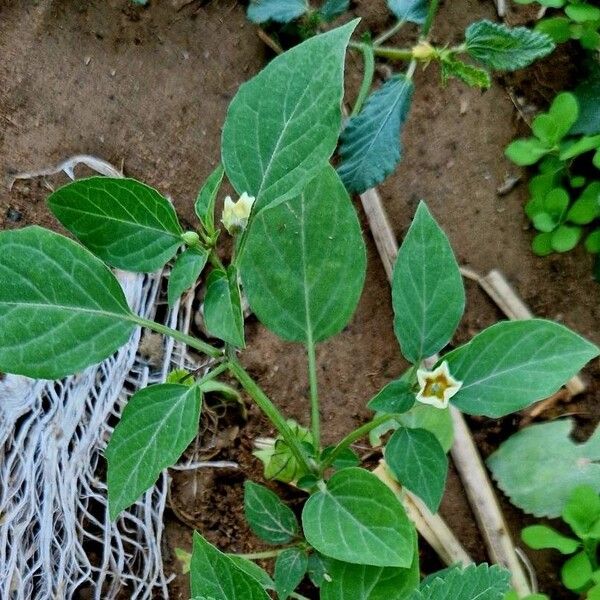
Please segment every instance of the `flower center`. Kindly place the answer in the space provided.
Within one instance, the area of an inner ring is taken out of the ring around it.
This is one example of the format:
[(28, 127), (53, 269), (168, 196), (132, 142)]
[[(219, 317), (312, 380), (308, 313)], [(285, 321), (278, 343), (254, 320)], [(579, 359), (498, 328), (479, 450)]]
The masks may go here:
[(444, 399), (444, 392), (450, 387), (452, 387), (445, 374), (440, 374), (433, 377), (426, 377), (426, 383), (423, 390), (423, 396), (434, 396), (442, 400)]

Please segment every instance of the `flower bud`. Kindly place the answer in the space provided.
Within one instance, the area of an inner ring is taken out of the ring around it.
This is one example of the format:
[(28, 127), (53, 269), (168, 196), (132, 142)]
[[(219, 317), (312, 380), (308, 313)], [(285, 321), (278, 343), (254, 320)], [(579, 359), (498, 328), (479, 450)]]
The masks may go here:
[(434, 47), (426, 41), (422, 41), (412, 48), (412, 55), (414, 59), (421, 60), (428, 60), (434, 58), (436, 51)]
[(187, 231), (182, 234), (182, 238), (184, 242), (187, 246), (193, 246), (198, 244), (200, 240), (200, 239), (197, 233), (193, 231)]
[(236, 235), (245, 229), (247, 225), (255, 199), (244, 192), (240, 197), (238, 201), (234, 203), (229, 195), (225, 198), (221, 221), (228, 232), (232, 235)]

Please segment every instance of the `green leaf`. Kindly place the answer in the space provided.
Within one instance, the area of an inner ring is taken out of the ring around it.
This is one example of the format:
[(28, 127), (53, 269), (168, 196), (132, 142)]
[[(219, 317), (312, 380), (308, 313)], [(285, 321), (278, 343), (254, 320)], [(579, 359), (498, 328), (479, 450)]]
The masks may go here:
[[(361, 461), (354, 451), (350, 448), (346, 448), (339, 453), (332, 465), (336, 470), (340, 470), (344, 468), (359, 466)], [(321, 456), (321, 461), (327, 459), (336, 446), (334, 444), (323, 449)], [(317, 481), (313, 482), (316, 486)]]
[(420, 497), (433, 513), (437, 512), (444, 492), (448, 467), (448, 460), (445, 452), (435, 436), (425, 429), (416, 429), (400, 428), (392, 435), (385, 449), (385, 460), (391, 471), (402, 485)]
[(370, 400), (367, 406), (373, 411), (390, 414), (399, 413), (403, 413), (411, 409), (415, 402), (415, 395), (410, 384), (402, 378), (389, 383), (377, 394)]
[(263, 540), (272, 544), (284, 544), (290, 542), (298, 532), (298, 523), (292, 510), (282, 502), (275, 493), (263, 486), (254, 483), (246, 480), (244, 488), (244, 503), (245, 517), (253, 532)]
[(310, 39), (274, 59), (262, 72), (241, 87), (230, 105), (224, 127), (222, 141), (222, 159), (228, 178), (239, 194), (246, 192), (256, 198), (255, 214), (267, 206), (297, 197), (309, 181), (321, 171), (335, 150), (341, 127), (341, 107), (345, 50), (357, 20), (346, 25)]
[(539, 517), (544, 516), (554, 518), (560, 516), (575, 487), (585, 484), (600, 492), (600, 437), (600, 430), (596, 431), (585, 444), (576, 444), (568, 437), (574, 425), (572, 420), (565, 419), (552, 422), (533, 425), (515, 434), (500, 446), (498, 450), (489, 457), (487, 463), (500, 487), (509, 497), (512, 503), (527, 512)]
[(412, 564), (414, 553), (414, 529), (407, 517), (401, 504), (392, 491), (373, 474), (361, 468), (348, 468), (334, 474), (325, 486), (309, 498), (303, 509), (302, 522), (306, 540), (317, 550), (326, 556), (347, 562), (363, 565), (399, 567), (406, 568)]
[(319, 14), (324, 21), (329, 22), (334, 20), (349, 10), (349, 0), (326, 0), (322, 7), (319, 10)]
[(492, 82), (490, 74), (485, 70), (463, 62), (449, 55), (450, 56), (442, 57), (441, 66), (442, 81), (445, 86), (448, 79), (452, 77), (459, 79), (471, 87), (480, 88), (485, 90), (491, 87)]
[(597, 229), (588, 235), (585, 241), (585, 245), (586, 249), (589, 253), (600, 253), (600, 229)]
[(275, 585), (274, 582), (267, 572), (255, 563), (240, 556), (232, 555), (227, 555), (230, 560), (237, 568), (258, 581), (265, 590), (275, 589)]
[(600, 8), (592, 6), (591, 4), (583, 3), (578, 4), (572, 3), (565, 7), (565, 12), (569, 18), (578, 23), (584, 23), (590, 21), (596, 21), (600, 20)]
[(510, 574), (506, 570), (494, 565), (490, 567), (484, 563), (480, 565), (471, 565), (463, 569), (457, 568), (445, 569), (441, 574), (431, 576), (421, 584), (421, 587), (410, 596), (408, 600), (501, 600), (509, 589)]
[(555, 46), (549, 36), (523, 27), (510, 28), (502, 24), (498, 24), (487, 20), (472, 23), (465, 32), (466, 48), (469, 55), (486, 66), (494, 69), (512, 71), (525, 67), (553, 51)]
[(549, 397), (580, 370), (589, 361), (599, 355), (599, 348), (565, 327), (554, 322), (538, 319), (500, 322), (486, 329), (469, 342), (446, 356), (452, 376), (463, 382), (462, 387), (450, 401), (460, 409), (469, 414), (482, 415), (497, 418), (522, 409), (536, 401)]
[(361, 193), (383, 181), (395, 168), (401, 158), (401, 148), (400, 133), (411, 105), (414, 86), (410, 78), (402, 75), (392, 77), (370, 95), (360, 113), (349, 120), (341, 135), (339, 151), (342, 159), (338, 172), (347, 189), (352, 192)]
[(552, 236), (550, 232), (546, 233), (541, 233), (535, 236), (532, 242), (532, 249), (535, 254), (539, 256), (546, 256), (552, 253), (553, 249), (551, 244)]
[(520, 166), (529, 166), (534, 164), (549, 152), (549, 149), (545, 146), (536, 138), (526, 138), (513, 141), (505, 150), (505, 154), (511, 161)]
[(465, 294), (460, 271), (447, 237), (431, 215), (425, 203), (421, 202), (418, 207), (412, 224), (399, 250), (394, 269), (392, 288), (392, 302), (395, 316), (394, 329), (404, 356), (414, 364), (436, 353), (449, 342), (464, 312)]
[(249, 20), (255, 23), (263, 23), (268, 21), (272, 21), (280, 23), (288, 23), (304, 14), (309, 8), (307, 0), (250, 0), (247, 12), (247, 16)]
[(543, 203), (545, 210), (554, 217), (556, 222), (562, 222), (566, 214), (570, 201), (569, 193), (563, 188), (558, 187), (549, 191), (544, 198)]
[(579, 227), (564, 225), (560, 225), (556, 230), (552, 232), (551, 244), (554, 251), (559, 252), (566, 252), (572, 250), (577, 244), (581, 238), (582, 234), (582, 229)]
[(326, 560), (329, 565), (332, 559), (326, 559), (317, 552), (312, 552), (308, 558), (308, 563), (307, 572), (310, 580), (316, 588), (320, 588), (330, 577), (328, 573), (328, 565), (324, 564)]
[(428, 11), (428, 0), (386, 0), (389, 8), (398, 20), (412, 22), (418, 24), (423, 24), (426, 19)]
[(600, 135), (596, 135), (594, 136), (584, 136), (569, 146), (560, 153), (560, 160), (569, 160), (589, 151), (600, 148)]
[(220, 164), (209, 176), (199, 191), (195, 204), (195, 212), (206, 231), (210, 234), (214, 232), (215, 228), (214, 211), (216, 199), (224, 176), (224, 167)]
[(568, 523), (572, 530), (579, 538), (584, 539), (589, 538), (594, 526), (600, 517), (600, 498), (597, 490), (588, 485), (583, 485), (575, 488), (566, 504), (562, 514), (563, 520)]
[(559, 125), (552, 115), (548, 114), (540, 114), (532, 121), (532, 130), (534, 134), (543, 144), (546, 148), (553, 148), (562, 137), (559, 133)]
[(579, 109), (576, 97), (572, 93), (564, 92), (557, 95), (550, 106), (548, 113), (554, 120), (558, 128), (557, 135), (557, 139), (562, 139), (570, 130), (577, 120), (579, 115)]
[(230, 266), (226, 272), (221, 269), (216, 269), (212, 271), (207, 280), (207, 289), (204, 304), (204, 317), (207, 330), (216, 337), (239, 348), (245, 348), (244, 333), (244, 324), (239, 287), (237, 281), (237, 273), (234, 267)]
[(70, 231), (91, 251), (109, 265), (125, 270), (139, 272), (153, 272), (163, 267), (175, 254), (182, 241), (182, 230), (173, 207), (168, 200), (152, 188), (132, 179), (101, 177), (93, 177), (75, 181), (58, 189), (47, 200), (49, 208), (62, 224)]
[(283, 339), (309, 343), (323, 340), (341, 331), (347, 324), (355, 309), (364, 283), (366, 255), (358, 219), (347, 192), (332, 167), (328, 166), (308, 184), (302, 194), (261, 212), (252, 222), (243, 253), (240, 257), (240, 270), (245, 291), (250, 305), (260, 321)]
[(420, 403), (416, 403), (411, 410), (403, 414), (398, 418), (398, 422), (406, 427), (414, 429), (424, 429), (430, 432), (435, 436), (445, 452), (449, 451), (453, 443), (454, 439), (453, 423), (449, 408), (443, 409)]
[(53, 232), (35, 226), (0, 233), (0, 371), (47, 379), (56, 379), (82, 370), (105, 359), (127, 342), (136, 326), (136, 317), (131, 313), (120, 285), (106, 265), (77, 243)]
[(557, 227), (557, 223), (554, 217), (545, 212), (539, 212), (532, 217), (532, 222), (535, 228), (539, 231), (547, 233), (551, 232)]
[(174, 464), (197, 434), (199, 423), (201, 396), (197, 387), (173, 384), (160, 384), (145, 388), (133, 395), (125, 407), (121, 419), (115, 428), (105, 452), (108, 464), (107, 481), (110, 517), (113, 521), (122, 510), (134, 503), (140, 495), (155, 483), (162, 470)]
[(193, 597), (202, 596), (216, 600), (269, 600), (269, 596), (260, 583), (251, 575), (236, 566), (236, 563), (209, 543), (195, 531), (193, 537), (193, 550), (190, 575), (191, 585), (191, 593)]
[(308, 557), (305, 550), (298, 548), (289, 548), (280, 553), (277, 557), (274, 570), (274, 576), (276, 591), (280, 600), (287, 600), (291, 592), (293, 592), (300, 583), (306, 574), (308, 563)]
[(552, 40), (556, 44), (567, 42), (571, 37), (571, 21), (567, 18), (558, 16), (560, 17), (553, 17), (540, 20), (535, 27), (535, 31), (548, 35)]
[(550, 527), (542, 525), (533, 525), (523, 529), (521, 535), (523, 542), (531, 548), (535, 550), (552, 548), (557, 550), (563, 554), (573, 554), (580, 546), (580, 542), (576, 540), (563, 535)]
[(583, 225), (588, 224), (600, 216), (600, 181), (595, 181), (587, 186), (583, 191), (579, 198), (575, 201), (569, 210), (567, 217), (569, 221), (576, 224)]
[(178, 256), (170, 273), (168, 284), (168, 303), (171, 308), (182, 294), (194, 285), (199, 277), (208, 259), (209, 251), (204, 248), (188, 248), (183, 253)]
[(573, 94), (576, 98), (579, 108), (579, 115), (577, 121), (570, 130), (570, 134), (575, 135), (579, 134), (590, 135), (594, 135), (600, 133), (600, 110), (597, 109), (600, 104), (600, 67), (593, 62), (594, 66), (584, 81), (575, 88)]
[(589, 559), (586, 553), (583, 551), (568, 559), (563, 565), (561, 569), (561, 579), (564, 586), (573, 591), (581, 591), (590, 582), (593, 572), (593, 568)]

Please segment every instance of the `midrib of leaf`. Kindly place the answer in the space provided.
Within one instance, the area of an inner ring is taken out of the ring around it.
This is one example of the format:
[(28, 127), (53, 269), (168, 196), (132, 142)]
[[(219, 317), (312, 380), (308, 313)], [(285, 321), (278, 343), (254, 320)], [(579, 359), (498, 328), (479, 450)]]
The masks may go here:
[(259, 514), (263, 514), (269, 517), (269, 520), (274, 522), (280, 525), (278, 529), (268, 526), (261, 524), (261, 528), (276, 533), (280, 533), (282, 532), (292, 536), (296, 533), (285, 527), (283, 522), (279, 519), (279, 515), (269, 512), (264, 504), (255, 492), (252, 492), (253, 497), (256, 502), (260, 505), (261, 510), (255, 511)]

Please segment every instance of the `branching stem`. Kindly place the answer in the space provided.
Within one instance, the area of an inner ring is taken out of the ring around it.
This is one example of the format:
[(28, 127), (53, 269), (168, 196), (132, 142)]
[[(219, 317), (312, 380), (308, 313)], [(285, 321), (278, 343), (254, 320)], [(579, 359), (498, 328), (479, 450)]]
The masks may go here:
[(378, 46), (391, 38), (397, 33), (399, 32), (401, 28), (405, 25), (406, 21), (404, 20), (399, 20), (393, 27), (384, 32), (373, 41), (373, 46)]

